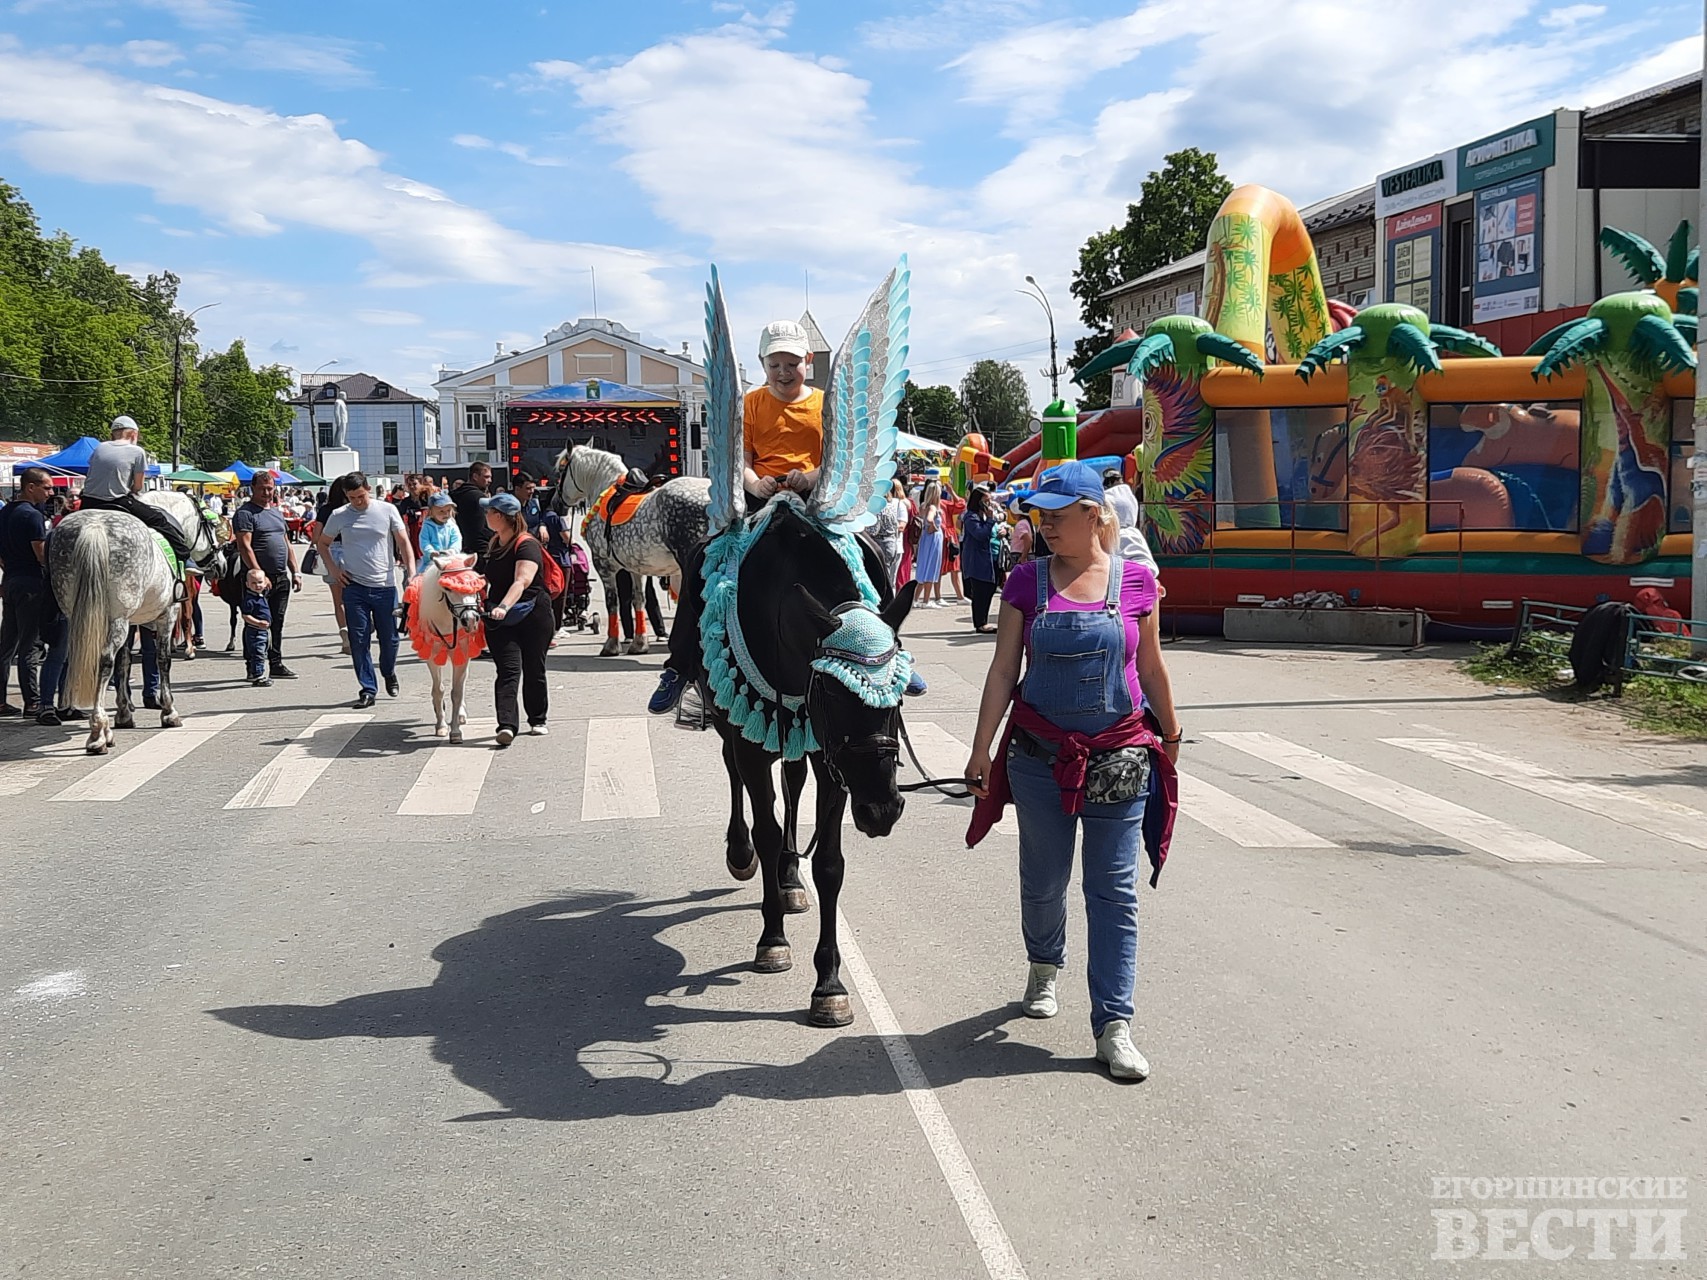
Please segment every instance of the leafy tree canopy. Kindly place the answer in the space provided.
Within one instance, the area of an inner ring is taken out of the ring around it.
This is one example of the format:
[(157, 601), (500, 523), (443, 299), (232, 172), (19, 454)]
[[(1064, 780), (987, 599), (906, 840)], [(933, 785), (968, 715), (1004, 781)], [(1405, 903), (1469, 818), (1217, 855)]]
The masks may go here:
[(961, 380), (960, 398), (966, 412), (967, 429), (983, 432), (998, 455), (1006, 452), (1028, 437), (1033, 410), (1025, 377), (1014, 363), (985, 359), (974, 363)]
[[(64, 231), (44, 236), (34, 212), (18, 189), (0, 180), (0, 437), (65, 444), (85, 434), (105, 438), (111, 418), (123, 412), (138, 421), (144, 445), (159, 457), (170, 459), (174, 340), (181, 340), (181, 408), (187, 456), (199, 465), (223, 465), (236, 455), (255, 461), (276, 455), (288, 430), (290, 415), (275, 393), (289, 385), (289, 374), (276, 367), (254, 372), (239, 340), (228, 352), (199, 359), (194, 324), (177, 305), (178, 278), (169, 271), (140, 281), (110, 265), (96, 248), (79, 244)], [(202, 395), (210, 365), (214, 394), (211, 402)], [(243, 446), (214, 457), (228, 442)], [(206, 439), (207, 449), (189, 448), (191, 442)]]
[(898, 412), (898, 421), (903, 428), (913, 433), (944, 444), (955, 445), (965, 433), (965, 414), (958, 395), (954, 388), (946, 385), (935, 385), (921, 388), (910, 380), (905, 385), (904, 393)]
[[(1215, 153), (1188, 147), (1165, 156), (1163, 169), (1151, 172), (1141, 186), (1139, 201), (1129, 204), (1125, 223), (1090, 236), (1082, 247), (1070, 290), (1080, 304), (1081, 321), (1094, 333), (1077, 340), (1068, 364), (1074, 371), (1082, 367), (1113, 340), (1110, 306), (1102, 295), (1122, 283), (1192, 253), (1204, 245), (1211, 220), (1232, 189), (1232, 183), (1220, 171)], [(1087, 409), (1107, 406), (1111, 383), (1108, 376), (1099, 377), (1080, 392), (1079, 407)]]

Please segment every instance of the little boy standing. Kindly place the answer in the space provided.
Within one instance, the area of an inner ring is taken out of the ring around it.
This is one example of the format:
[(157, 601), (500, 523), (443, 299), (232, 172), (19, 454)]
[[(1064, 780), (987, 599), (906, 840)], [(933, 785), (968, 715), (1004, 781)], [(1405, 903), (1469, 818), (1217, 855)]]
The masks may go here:
[(253, 687), (270, 687), (272, 683), (267, 666), (268, 640), (271, 624), (271, 617), (268, 597), (272, 584), (263, 570), (257, 568), (249, 571), (245, 578), (245, 590), (241, 607), (241, 614), (244, 627), (244, 652), (248, 678)]

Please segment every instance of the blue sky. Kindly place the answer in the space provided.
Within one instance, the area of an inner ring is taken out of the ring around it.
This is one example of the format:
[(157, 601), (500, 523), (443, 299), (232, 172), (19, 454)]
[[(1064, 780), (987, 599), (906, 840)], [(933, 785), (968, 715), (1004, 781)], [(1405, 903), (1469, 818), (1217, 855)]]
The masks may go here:
[(739, 336), (801, 309), (809, 276), (812, 309), (833, 341), (899, 252), (914, 268), (913, 368), (919, 382), (955, 381), (974, 357), (1015, 358), (1040, 391), (1047, 341), (1040, 310), (1015, 291), (1029, 272), (1052, 294), (1066, 347), (1077, 328), (1067, 287), (1082, 239), (1114, 222), (1167, 151), (1191, 144), (1216, 150), (1233, 180), (1267, 182), (1302, 204), (1369, 181), (1376, 173), (1558, 106), (1589, 106), (1702, 66), (1701, 7), (1697, 0), (1616, 0), (1603, 4), (1486, 0), (937, 0), (933, 3), (806, 3), (760, 8), (702, 0), (617, 4), (186, 0), (0, 0), (0, 176), (21, 187), (48, 228), (63, 227), (131, 271), (169, 268), (183, 277), (182, 304), (220, 303), (198, 319), (211, 343), (245, 337), (255, 357), (309, 370), (331, 359), (427, 392), (439, 364), (468, 368), (592, 310), (591, 269), (597, 271), (599, 311), (670, 347), (700, 346), (700, 298), (708, 261), (719, 263)]

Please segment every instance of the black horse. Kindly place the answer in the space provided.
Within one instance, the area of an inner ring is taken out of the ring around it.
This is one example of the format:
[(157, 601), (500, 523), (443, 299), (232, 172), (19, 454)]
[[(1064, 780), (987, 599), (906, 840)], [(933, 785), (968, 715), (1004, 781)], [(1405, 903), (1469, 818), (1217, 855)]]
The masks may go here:
[[(841, 817), (851, 797), (854, 827), (869, 837), (888, 836), (903, 812), (904, 802), (896, 786), (900, 705), (871, 706), (837, 680), (815, 672), (811, 664), (843, 621), (833, 610), (862, 600), (851, 572), (821, 531), (789, 505), (781, 505), (746, 556), (739, 575), (738, 617), (755, 667), (780, 695), (801, 698), (821, 749), (784, 766), (784, 817), (777, 823), (772, 766), (780, 755), (748, 740), (708, 701), (707, 709), (723, 743), (723, 758), (730, 777), (732, 810), (725, 856), (736, 879), (751, 878), (755, 861), (763, 873), (763, 924), (753, 967), (759, 972), (781, 972), (793, 967), (783, 915), (808, 909), (799, 877), (795, 830), (808, 759), (817, 781), (816, 846), (811, 859), (820, 917), (819, 940), (813, 957), (817, 975), (808, 1020), (819, 1026), (841, 1026), (853, 1021), (849, 999), (841, 979), (837, 929), (837, 903), (844, 876)], [(915, 583), (890, 591), (874, 549), (862, 542), (867, 569), (881, 596), (880, 619), (897, 635), (912, 605)], [(753, 806), (750, 833), (742, 813), (743, 787)]]

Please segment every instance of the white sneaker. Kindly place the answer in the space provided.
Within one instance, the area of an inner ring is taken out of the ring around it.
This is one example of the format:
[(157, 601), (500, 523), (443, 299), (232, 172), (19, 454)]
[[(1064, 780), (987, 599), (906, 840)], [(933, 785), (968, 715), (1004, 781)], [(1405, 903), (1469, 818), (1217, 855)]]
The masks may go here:
[(1106, 1024), (1096, 1041), (1096, 1059), (1106, 1064), (1112, 1078), (1142, 1080), (1148, 1076), (1150, 1069), (1147, 1061), (1132, 1042), (1128, 1021), (1116, 1019)]
[(531, 736), (548, 736), (549, 730), (547, 724), (529, 725), (527, 732)]
[(1056, 986), (1057, 966), (1032, 962), (1029, 967), (1029, 974), (1022, 1002), (1022, 1010), (1026, 1016), (1034, 1018), (1050, 1018), (1056, 1016), (1058, 1009)]
[(498, 747), (502, 748), (510, 745), (513, 740), (515, 735), (513, 730), (506, 727), (498, 730), (496, 734), (496, 740)]

